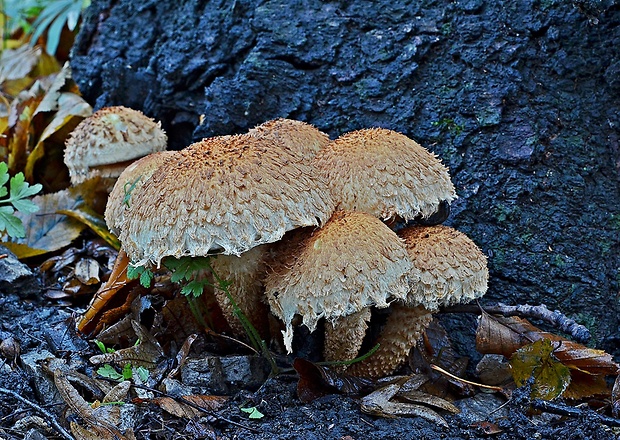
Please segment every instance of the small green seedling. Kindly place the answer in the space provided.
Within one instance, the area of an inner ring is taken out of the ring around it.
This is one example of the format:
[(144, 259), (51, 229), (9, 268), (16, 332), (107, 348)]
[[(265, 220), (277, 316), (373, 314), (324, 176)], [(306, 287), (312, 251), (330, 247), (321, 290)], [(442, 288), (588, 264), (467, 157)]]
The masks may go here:
[[(0, 162), (0, 198), (4, 197), (8, 195), (8, 198), (0, 200), (0, 231), (6, 231), (10, 238), (21, 238), (25, 237), (25, 229), (22, 221), (13, 214), (17, 211), (24, 213), (32, 213), (38, 211), (39, 207), (29, 199), (43, 189), (41, 184), (30, 185), (25, 179), (24, 175), (21, 171), (9, 179), (8, 166), (5, 162)], [(9, 188), (6, 186), (9, 181)]]
[(116, 352), (115, 351), (115, 349), (108, 347), (106, 347), (104, 343), (98, 340), (95, 340), (94, 342), (103, 354), (112, 353)]
[(264, 414), (262, 413), (254, 406), (255, 407), (245, 408), (240, 408), (241, 411), (250, 414), (247, 416), (251, 419), (260, 419), (264, 417)]
[(121, 381), (125, 379), (124, 378), (123, 374), (119, 373), (116, 369), (109, 364), (105, 364), (104, 366), (97, 369), (97, 374), (105, 378), (117, 381)]

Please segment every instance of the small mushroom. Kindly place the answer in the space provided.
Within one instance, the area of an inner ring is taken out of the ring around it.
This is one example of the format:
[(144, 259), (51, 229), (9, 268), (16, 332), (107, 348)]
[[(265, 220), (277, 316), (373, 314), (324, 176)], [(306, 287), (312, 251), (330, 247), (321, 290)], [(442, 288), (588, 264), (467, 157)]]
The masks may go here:
[(391, 305), (391, 312), (377, 341), (380, 345), (379, 349), (370, 357), (359, 363), (353, 365), (347, 370), (349, 374), (376, 378), (390, 374), (406, 361), (408, 354), (432, 319), (432, 312), (436, 311), (440, 306), (471, 301), (484, 295), (487, 289), (488, 273), (486, 257), (473, 241), (464, 234), (452, 228), (441, 225), (434, 226), (410, 226), (399, 231), (399, 236), (404, 239), (406, 248), (414, 266), (409, 274), (410, 289), (405, 299)]
[[(397, 217), (405, 221), (432, 218), (433, 223), (445, 220), (445, 210), (456, 196), (447, 168), (441, 164), (437, 157), (403, 134), (383, 128), (370, 128), (346, 133), (329, 144), (317, 154), (315, 161), (321, 174), (328, 183), (338, 209), (363, 211), (388, 221)], [(431, 217), (441, 209), (444, 213), (436, 218)]]
[(305, 226), (317, 226), (327, 221), (333, 210), (333, 202), (320, 179), (316, 179), (315, 169), (308, 161), (266, 140), (246, 135), (237, 135), (204, 139), (177, 153), (154, 173), (132, 197), (133, 207), (125, 213), (125, 227), (120, 234), (121, 241), (132, 262), (137, 265), (152, 263), (158, 267), (163, 257), (203, 256), (221, 253), (227, 255), (239, 255), (258, 245), (278, 241), (286, 231)]
[(268, 121), (252, 129), (247, 134), (259, 138), (272, 140), (283, 147), (302, 154), (309, 158), (313, 157), (330, 142), (329, 136), (310, 124), (300, 121), (282, 118)]
[(408, 274), (413, 267), (400, 238), (380, 220), (366, 213), (338, 211), (321, 229), (305, 228), (291, 233), (282, 241), (274, 245), (273, 258), (269, 263), (270, 270), (265, 279), (265, 293), (273, 313), (285, 323), (284, 343), (288, 352), (292, 352), (293, 322), (294, 315), (301, 315), (304, 324), (311, 332), (315, 330), (318, 320), (324, 317), (329, 323), (326, 329), (325, 357), (329, 360), (348, 360), (354, 358), (360, 347), (369, 317), (368, 308), (372, 306), (386, 308), (391, 300), (405, 297), (408, 290)]
[(167, 137), (160, 124), (136, 110), (120, 106), (103, 108), (98, 111), (78, 124), (66, 142), (64, 161), (68, 168), (72, 184), (76, 185), (90, 178), (98, 175), (111, 180), (110, 189), (114, 181), (132, 161), (152, 153), (166, 149)]
[(125, 168), (118, 178), (112, 190), (109, 195), (105, 213), (105, 219), (109, 230), (118, 236), (123, 226), (125, 211), (131, 207), (132, 201), (132, 195), (139, 190), (142, 186), (161, 165), (171, 156), (176, 153), (173, 151), (160, 151), (141, 158), (131, 164)]

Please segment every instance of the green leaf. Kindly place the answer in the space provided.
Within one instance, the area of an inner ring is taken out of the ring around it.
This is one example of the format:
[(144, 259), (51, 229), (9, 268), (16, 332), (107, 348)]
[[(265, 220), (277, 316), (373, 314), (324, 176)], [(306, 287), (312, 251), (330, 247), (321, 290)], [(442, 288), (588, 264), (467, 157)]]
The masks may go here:
[(153, 272), (149, 269), (143, 266), (133, 266), (129, 265), (127, 268), (127, 278), (131, 280), (139, 278), (140, 283), (143, 287), (148, 288), (150, 287), (154, 276)]
[(532, 398), (540, 398), (546, 400), (551, 400), (561, 395), (569, 385), (571, 378), (569, 368), (556, 359), (553, 353), (555, 348), (552, 342), (548, 339), (541, 339), (525, 346), (515, 352), (510, 361), (513, 377), (517, 386), (522, 386), (533, 376), (532, 390), (531, 393)]
[(132, 364), (128, 362), (123, 366), (122, 375), (123, 379), (128, 380), (132, 378), (133, 376), (133, 369), (131, 365)]
[(211, 284), (206, 280), (193, 280), (184, 285), (181, 291), (181, 293), (187, 296), (191, 295), (195, 297), (201, 296), (204, 291), (205, 287)]
[(17, 200), (36, 195), (42, 188), (42, 184), (37, 184), (30, 186), (28, 182), (25, 182), (25, 178), (24, 173), (20, 172), (11, 178), (10, 183), (10, 200)]
[(3, 196), (7, 194), (6, 189), (4, 186), (9, 179), (8, 169), (8, 165), (4, 162), (0, 162), (0, 186), (2, 186), (4, 190), (4, 194), (0, 194), (0, 196)]
[(119, 381), (123, 379), (123, 375), (119, 373), (110, 365), (109, 364), (105, 364), (104, 366), (97, 369), (97, 374), (98, 374), (103, 377), (106, 378)]
[(264, 417), (264, 414), (259, 411), (256, 407), (251, 407), (249, 408), (240, 408), (241, 411), (249, 414), (248, 418), (253, 419), (260, 419)]
[(142, 366), (138, 366), (135, 370), (136, 375), (138, 376), (143, 383), (146, 383), (149, 377), (150, 373), (148, 369)]
[(0, 206), (0, 231), (6, 231), (9, 237), (16, 238), (21, 238), (25, 237), (25, 230), (21, 220), (14, 215), (14, 209), (10, 206)]

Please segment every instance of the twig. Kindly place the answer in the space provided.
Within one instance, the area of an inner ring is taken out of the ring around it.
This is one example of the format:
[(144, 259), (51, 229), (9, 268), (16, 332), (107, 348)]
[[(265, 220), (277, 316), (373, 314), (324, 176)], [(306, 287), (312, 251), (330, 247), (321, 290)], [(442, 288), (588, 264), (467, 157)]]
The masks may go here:
[(29, 406), (46, 417), (51, 425), (60, 435), (66, 439), (70, 440), (74, 440), (74, 437), (61, 426), (56, 419), (55, 416), (45, 409), (38, 405), (22, 397), (14, 391), (3, 388), (0, 388), (0, 393), (8, 394), (23, 403)]
[(474, 382), (461, 378), (455, 375), (436, 365), (430, 363), (430, 368), (437, 371), (458, 381), (464, 383), (478, 387), (483, 388), (489, 389), (500, 392), (504, 390), (498, 386), (487, 385)]
[(620, 427), (620, 419), (615, 418), (599, 414), (594, 411), (586, 411), (573, 407), (559, 403), (552, 402), (539, 399), (534, 399), (531, 403), (531, 407), (538, 410), (571, 417), (579, 417), (584, 416), (591, 420), (593, 418), (604, 425), (616, 427)]
[[(504, 316), (516, 316), (539, 319), (549, 323), (563, 332), (569, 334), (576, 342), (586, 343), (591, 337), (590, 331), (584, 326), (576, 322), (557, 310), (553, 311), (549, 310), (545, 304), (536, 305), (536, 306), (526, 304), (522, 305), (511, 306), (501, 303), (500, 304), (481, 307), (490, 314), (500, 314)], [(441, 309), (442, 312), (451, 313), (480, 313), (480, 307), (475, 304), (465, 304), (447, 307)]]

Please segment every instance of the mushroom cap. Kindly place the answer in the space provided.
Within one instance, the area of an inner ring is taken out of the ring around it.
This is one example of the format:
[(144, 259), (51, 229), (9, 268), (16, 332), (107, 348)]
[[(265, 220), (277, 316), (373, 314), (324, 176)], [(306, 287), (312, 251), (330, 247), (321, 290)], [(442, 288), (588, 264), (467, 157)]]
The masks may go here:
[(279, 240), (286, 231), (305, 226), (317, 226), (327, 221), (333, 211), (333, 201), (311, 163), (265, 139), (259, 139), (246, 135), (205, 138), (170, 157), (132, 197), (133, 207), (125, 213), (126, 224), (119, 237), (133, 264), (143, 265), (149, 262), (159, 265), (163, 257), (203, 256), (219, 253), (236, 256), (258, 245)]
[(77, 184), (100, 173), (104, 177), (118, 177), (128, 162), (157, 151), (165, 150), (167, 142), (167, 137), (160, 124), (139, 111), (121, 106), (102, 108), (87, 118), (80, 122), (72, 132), (66, 142), (64, 161), (69, 170), (72, 184)]
[(173, 151), (160, 151), (143, 157), (132, 163), (125, 168), (118, 178), (112, 190), (109, 195), (105, 212), (105, 217), (106, 223), (110, 231), (119, 236), (123, 224), (125, 211), (131, 207), (133, 194), (137, 192), (158, 168), (171, 156), (176, 153)]
[(285, 147), (302, 154), (309, 158), (313, 157), (330, 142), (329, 136), (310, 124), (300, 121), (282, 118), (268, 121), (249, 130), (248, 134), (255, 137), (269, 139)]
[(363, 211), (386, 220), (398, 216), (406, 221), (419, 217), (425, 218), (430, 216), (438, 210), (442, 201), (450, 202), (457, 197), (447, 169), (436, 156), (405, 135), (391, 130), (379, 128), (370, 128), (347, 133), (332, 142), (317, 154), (315, 161), (320, 172), (328, 183), (338, 209)]
[(406, 247), (413, 264), (413, 268), (410, 274), (411, 289), (405, 302), (411, 306), (421, 305), (432, 311), (436, 310), (440, 306), (468, 302), (476, 298), (483, 296), (487, 289), (488, 277), (487, 258), (471, 239), (464, 234), (450, 227), (442, 225), (434, 226), (410, 226), (402, 229), (397, 234), (405, 240)]
[(270, 269), (265, 279), (266, 296), (273, 313), (285, 323), (284, 340), (287, 350), (292, 351), (292, 322), (294, 315), (299, 314), (310, 331), (314, 331), (318, 320), (324, 317), (332, 320), (358, 312), (368, 306), (387, 307), (390, 299), (404, 299), (408, 290), (408, 272), (413, 268), (402, 241), (393, 231), (378, 219), (366, 213), (338, 211), (320, 230), (306, 229), (294, 231), (274, 246), (273, 259), (268, 265)]

